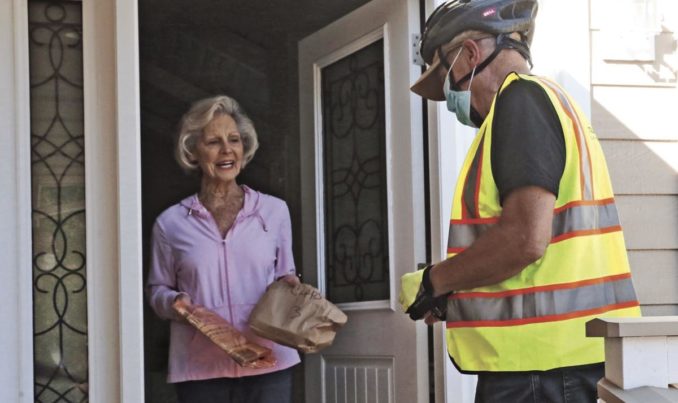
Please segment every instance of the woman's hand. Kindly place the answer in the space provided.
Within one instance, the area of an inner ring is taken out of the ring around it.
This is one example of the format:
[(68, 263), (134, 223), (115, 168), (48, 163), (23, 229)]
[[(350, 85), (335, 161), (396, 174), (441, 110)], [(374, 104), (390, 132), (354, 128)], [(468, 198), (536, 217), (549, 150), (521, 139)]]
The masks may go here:
[(300, 279), (294, 274), (290, 274), (279, 278), (278, 281), (281, 281), (286, 283), (292, 286), (295, 286), (301, 283)]
[(192, 305), (192, 301), (191, 297), (187, 294), (182, 292), (176, 296), (174, 300), (174, 304), (180, 304), (189, 307)]
[(177, 313), (183, 318), (194, 309), (192, 301), (189, 295), (184, 293), (179, 293), (175, 298), (172, 306)]

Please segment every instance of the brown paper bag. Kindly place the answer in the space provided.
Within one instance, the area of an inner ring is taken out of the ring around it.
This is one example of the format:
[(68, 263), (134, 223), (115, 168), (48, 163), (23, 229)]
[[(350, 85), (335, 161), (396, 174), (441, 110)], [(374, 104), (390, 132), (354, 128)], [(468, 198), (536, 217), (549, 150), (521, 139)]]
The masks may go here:
[(173, 304), (173, 308), (187, 320), (192, 325), (228, 354), (229, 356), (241, 366), (251, 368), (269, 368), (275, 366), (276, 360), (270, 349), (249, 341), (230, 323), (216, 313), (200, 305), (194, 305), (188, 306), (183, 300), (178, 300)]
[(269, 286), (266, 292), (252, 311), (249, 320), (250, 327), (254, 333), (260, 336), (307, 353), (312, 353), (330, 345), (333, 341), (337, 330), (347, 322), (347, 316), (333, 304), (322, 297), (319, 291), (310, 285), (304, 284), (293, 286), (287, 283), (279, 281)]

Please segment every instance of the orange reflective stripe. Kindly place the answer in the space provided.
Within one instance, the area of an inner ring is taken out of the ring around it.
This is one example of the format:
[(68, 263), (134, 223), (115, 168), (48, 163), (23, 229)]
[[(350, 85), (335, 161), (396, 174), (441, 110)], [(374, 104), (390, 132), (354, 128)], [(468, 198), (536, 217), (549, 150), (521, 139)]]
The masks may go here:
[(479, 217), (479, 206), (478, 204), (482, 170), (484, 143), (484, 136), (480, 141), (479, 145), (468, 172), (465, 179), (462, 196), (462, 218), (475, 218)]
[(558, 290), (571, 289), (596, 284), (601, 284), (607, 282), (629, 279), (631, 278), (631, 273), (623, 273), (620, 274), (572, 282), (530, 287), (519, 289), (494, 292), (462, 292), (451, 294), (448, 299), (484, 298), (498, 298), (516, 295)]
[(638, 302), (631, 280), (630, 272), (618, 275), (567, 283), (557, 284), (496, 292), (470, 292), (453, 294), (448, 300), (448, 327), (505, 326), (554, 321), (606, 312), (624, 307), (637, 306)]
[(622, 227), (618, 225), (618, 226), (596, 229), (575, 231), (552, 238), (550, 242), (551, 244), (559, 242), (576, 237), (581, 236), (594, 235), (605, 234), (615, 232), (622, 231)]
[(566, 114), (572, 122), (575, 134), (575, 138), (579, 154), (579, 158), (581, 197), (586, 200), (593, 200), (594, 196), (592, 180), (593, 176), (592, 165), (587, 144), (583, 134), (583, 127), (575, 110), (566, 94), (562, 91), (558, 85), (543, 78), (537, 79), (544, 85), (553, 91), (557, 97)]
[(453, 219), (449, 220), (451, 225), (458, 224), (494, 224), (499, 221), (499, 217), (485, 217), (483, 218), (471, 218)]

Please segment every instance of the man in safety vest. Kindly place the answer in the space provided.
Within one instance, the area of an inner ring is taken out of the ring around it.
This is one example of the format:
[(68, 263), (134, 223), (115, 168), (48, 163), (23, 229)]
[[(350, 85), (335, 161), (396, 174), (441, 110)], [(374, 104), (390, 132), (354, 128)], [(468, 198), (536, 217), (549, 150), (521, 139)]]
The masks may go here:
[(585, 337), (585, 322), (599, 316), (640, 316), (639, 305), (632, 284), (626, 250), (605, 160), (599, 143), (587, 119), (569, 95), (550, 79), (530, 75), (530, 45), (537, 8), (537, 0), (452, 0), (439, 6), (427, 21), (420, 45), (421, 55), (430, 66), (411, 89), (426, 99), (444, 101), (460, 122), (479, 129), (462, 168), (455, 191), (451, 215), (447, 259), (402, 278), (401, 303), (414, 320), (446, 320), (448, 353), (460, 371), (479, 374), (475, 402), (595, 402), (597, 381), (603, 376), (604, 351), (601, 339)]

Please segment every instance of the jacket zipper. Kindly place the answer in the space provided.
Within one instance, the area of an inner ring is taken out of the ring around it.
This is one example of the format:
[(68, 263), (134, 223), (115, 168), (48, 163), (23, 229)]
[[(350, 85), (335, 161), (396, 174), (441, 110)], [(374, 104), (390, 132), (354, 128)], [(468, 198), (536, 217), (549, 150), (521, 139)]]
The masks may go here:
[[(213, 228), (218, 236), (223, 251), (224, 265), (225, 282), (225, 286), (228, 291), (230, 284), (228, 273), (227, 250), (227, 243), (230, 233), (232, 232), (240, 218), (238, 215), (224, 237), (222, 239), (219, 227), (211, 213), (208, 216)], [(229, 307), (229, 312), (231, 324), (233, 321), (233, 315), (231, 299), (230, 292), (227, 292), (227, 300)]]
[[(240, 218), (240, 212), (236, 217), (233, 223), (222, 240), (223, 253), (224, 261), (224, 269), (226, 284), (227, 294), (227, 298), (229, 309), (230, 320), (232, 325), (235, 326), (234, 320), (233, 309), (231, 298), (230, 285), (229, 269), (229, 265), (227, 259), (227, 243), (229, 239), (230, 235), (235, 228)], [(234, 362), (233, 365), (234, 371), (236, 376), (240, 376), (240, 371), (238, 366)], [(216, 221), (214, 221), (214, 222), (216, 226)], [(218, 230), (218, 224), (217, 227)]]

